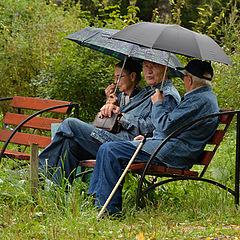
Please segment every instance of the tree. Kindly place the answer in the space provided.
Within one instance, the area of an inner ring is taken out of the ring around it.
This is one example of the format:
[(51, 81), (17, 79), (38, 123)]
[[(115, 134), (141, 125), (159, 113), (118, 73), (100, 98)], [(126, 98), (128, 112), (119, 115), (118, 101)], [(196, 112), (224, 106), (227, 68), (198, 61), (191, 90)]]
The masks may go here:
[[(154, 17), (158, 19), (158, 22), (163, 23), (164, 23), (168, 22), (171, 17), (171, 6), (169, 0), (150, 0), (146, 1), (142, 0), (137, 0), (136, 3), (136, 7), (137, 5), (140, 9), (139, 17), (141, 20), (148, 21), (152, 21), (153, 12), (155, 12)], [(153, 11), (156, 10), (158, 11)]]
[(156, 5), (158, 9), (159, 21), (161, 23), (165, 23), (169, 21), (170, 18), (171, 20), (171, 6), (169, 0), (156, 0)]

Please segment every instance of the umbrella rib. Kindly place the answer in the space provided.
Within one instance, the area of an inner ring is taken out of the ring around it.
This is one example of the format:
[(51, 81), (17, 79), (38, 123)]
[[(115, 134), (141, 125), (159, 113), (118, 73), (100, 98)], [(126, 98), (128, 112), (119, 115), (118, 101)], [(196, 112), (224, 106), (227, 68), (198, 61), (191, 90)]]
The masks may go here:
[(87, 38), (82, 41), (82, 45), (83, 44), (87, 41), (99, 33), (97, 32), (94, 33)]
[[(202, 56), (202, 51), (200, 47), (199, 48), (198, 40), (197, 36), (199, 36), (195, 34), (194, 37), (195, 40), (197, 44), (196, 44), (198, 49), (199, 49), (200, 54), (199, 59), (203, 60), (207, 60), (203, 57)], [(199, 34), (198, 32), (197, 34)]]

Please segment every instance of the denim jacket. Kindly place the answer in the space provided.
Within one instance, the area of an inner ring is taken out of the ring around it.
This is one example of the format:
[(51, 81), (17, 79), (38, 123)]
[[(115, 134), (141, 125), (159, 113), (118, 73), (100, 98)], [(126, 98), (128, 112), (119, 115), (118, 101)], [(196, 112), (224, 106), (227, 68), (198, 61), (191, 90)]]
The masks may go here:
[[(98, 128), (95, 128), (91, 134), (92, 137), (98, 140), (102, 143), (112, 141), (133, 140), (134, 137), (141, 134), (144, 135), (148, 134), (152, 134), (153, 130), (154, 130), (154, 126), (151, 120), (151, 116), (152, 106), (151, 97), (155, 92), (156, 87), (160, 89), (161, 83), (155, 87), (151, 88), (148, 86), (143, 89), (136, 95), (132, 99), (127, 105), (120, 107), (120, 111), (124, 113), (124, 115), (120, 120), (122, 127), (121, 131), (117, 134), (113, 134)], [(165, 96), (166, 102), (166, 107), (171, 111), (180, 101), (180, 95), (176, 89), (173, 85), (171, 79), (164, 81), (163, 91)]]
[[(198, 118), (209, 114), (216, 113), (219, 111), (217, 100), (212, 90), (211, 86), (203, 86), (192, 91), (185, 95), (183, 99), (174, 110), (170, 111), (164, 102), (159, 101), (153, 104), (152, 112), (151, 116), (155, 129), (153, 133), (153, 138), (147, 140), (145, 144), (143, 145), (142, 150), (151, 154), (152, 154), (157, 147), (163, 140), (167, 136), (178, 128)], [(196, 123), (176, 137), (170, 139), (162, 148), (158, 153), (156, 157), (163, 163), (169, 167), (183, 168), (188, 169), (195, 163), (202, 152), (206, 143), (213, 135), (218, 125), (218, 117), (203, 120), (203, 121)], [(136, 146), (140, 143), (131, 142)]]

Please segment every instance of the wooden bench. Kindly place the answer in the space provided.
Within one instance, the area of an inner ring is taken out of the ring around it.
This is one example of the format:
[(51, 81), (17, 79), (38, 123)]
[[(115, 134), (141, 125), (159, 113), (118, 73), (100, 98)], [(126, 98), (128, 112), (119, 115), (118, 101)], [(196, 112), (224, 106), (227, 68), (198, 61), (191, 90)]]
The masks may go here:
[[(0, 101), (11, 101), (10, 104), (12, 110), (6, 113), (3, 119), (3, 124), (5, 127), (5, 129), (0, 129), (0, 141), (5, 143), (2, 148), (0, 156), (0, 160), (5, 157), (21, 160), (30, 160), (30, 153), (25, 152), (26, 148), (32, 143), (38, 144), (38, 147), (44, 149), (51, 141), (51, 135), (50, 137), (51, 125), (53, 123), (61, 123), (64, 118), (68, 117), (72, 110), (74, 111), (74, 117), (78, 117), (79, 107), (77, 103), (72, 103), (67, 101), (51, 100), (29, 97), (16, 96), (14, 97), (4, 98), (0, 99)], [(10, 143), (16, 145), (15, 150), (7, 149)], [(54, 117), (48, 117), (50, 116), (49, 112), (53, 115), (54, 112)]]
[[(140, 199), (149, 191), (157, 187), (170, 182), (181, 180), (191, 180), (204, 181), (215, 185), (221, 188), (226, 190), (234, 196), (236, 205), (239, 205), (239, 182), (240, 160), (240, 154), (239, 150), (240, 144), (240, 111), (221, 110), (219, 114), (212, 114), (193, 121), (190, 123), (178, 129), (168, 136), (158, 147), (147, 162), (136, 162), (131, 165), (129, 171), (141, 175), (140, 176), (136, 203), (138, 207), (140, 204)], [(156, 165), (151, 163), (153, 159), (156, 155), (159, 150), (163, 147), (170, 138), (175, 137), (193, 124), (204, 119), (219, 116), (219, 125), (223, 125), (223, 128), (217, 130), (212, 138), (208, 143), (209, 145), (213, 146), (212, 148), (204, 151), (201, 157), (196, 165), (202, 166), (201, 170), (194, 170), (170, 168), (165, 167)], [(237, 122), (236, 127), (237, 131), (236, 148), (235, 175), (235, 189), (233, 190), (222, 184), (210, 179), (203, 178), (204, 174), (206, 171), (218, 148), (221, 143), (226, 132), (235, 114), (237, 115)], [(80, 162), (79, 165), (83, 168), (94, 168), (96, 160), (86, 160)], [(156, 176), (153, 182), (149, 182), (148, 187), (143, 190), (143, 183), (147, 181), (146, 177), (147, 175)], [(76, 177), (84, 175), (83, 172)], [(162, 177), (164, 177), (164, 180), (158, 181)]]

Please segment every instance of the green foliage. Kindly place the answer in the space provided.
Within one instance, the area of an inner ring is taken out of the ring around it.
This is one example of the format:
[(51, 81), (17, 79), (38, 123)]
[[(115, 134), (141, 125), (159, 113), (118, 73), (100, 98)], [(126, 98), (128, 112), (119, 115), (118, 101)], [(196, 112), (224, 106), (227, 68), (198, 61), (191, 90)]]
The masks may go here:
[(231, 59), (234, 64), (233, 66), (228, 66), (221, 64), (214, 63), (214, 67), (215, 75), (213, 83), (213, 88), (218, 100), (219, 105), (221, 108), (238, 109), (240, 108), (240, 83), (239, 79), (240, 73), (240, 53), (236, 53), (231, 56)]
[[(130, 24), (140, 21), (139, 17), (143, 9), (139, 7), (140, 1), (133, 1), (123, 0), (119, 2), (114, 0), (104, 1), (97, 0), (75, 1), (71, 0), (55, 1), (24, 0), (20, 1), (8, 0), (0, 2), (0, 69), (1, 97), (17, 95), (33, 96), (58, 99), (79, 102), (81, 106), (80, 119), (87, 121), (91, 121), (104, 101), (104, 89), (112, 80), (114, 65), (118, 60), (81, 46), (64, 38), (66, 36), (78, 30), (89, 26), (121, 29)], [(239, 82), (238, 78), (239, 70), (239, 4), (235, 1), (207, 1), (184, 0), (180, 1), (172, 1), (172, 22), (191, 27), (198, 32), (205, 33), (215, 38), (228, 54), (234, 63), (234, 68), (220, 64), (214, 64), (216, 74), (215, 75), (214, 89), (218, 97), (220, 106), (227, 106), (235, 108), (239, 106)], [(182, 82), (177, 79), (173, 81), (182, 95), (185, 91)], [(153, 22), (158, 22), (158, 11), (156, 8), (152, 17)], [(232, 89), (237, 90), (233, 98), (228, 89), (227, 82)], [(185, 65), (186, 57), (179, 56), (180, 61)], [(1, 103), (0, 107), (5, 111), (7, 106)], [(208, 6), (203, 5), (208, 3)]]
[(240, 26), (239, 23), (239, 15), (238, 13), (240, 9), (239, 1), (235, 0), (225, 1), (221, 1), (213, 0), (215, 1), (206, 0), (202, 1), (190, 0), (183, 0), (179, 1), (172, 1), (172, 18), (173, 22), (181, 25), (187, 28), (209, 36), (215, 40), (220, 43), (225, 39), (226, 35), (226, 31), (236, 32), (238, 34), (232, 34), (230, 42), (224, 40), (224, 43), (229, 45), (232, 44), (230, 48), (237, 47), (237, 49), (239, 45), (235, 46), (235, 42), (239, 43), (238, 39)]
[(66, 33), (66, 29), (71, 31), (72, 25), (80, 26), (80, 22), (77, 24), (77, 20), (69, 19), (71, 13), (65, 13), (54, 5), (46, 5), (44, 1), (17, 1), (10, 0), (1, 2), (0, 15), (0, 22), (2, 26), (0, 38), (1, 46), (0, 67), (1, 67), (0, 80), (2, 88), (1, 96), (24, 95), (36, 96), (37, 92), (30, 88), (29, 84), (32, 78), (39, 74), (43, 70), (47, 68), (48, 64), (52, 61), (52, 57), (60, 54), (61, 45), (59, 40)]
[[(66, 42), (61, 55), (49, 64), (46, 70), (42, 71), (36, 77), (32, 79), (31, 84), (32, 88), (39, 92), (38, 96), (45, 98), (63, 99), (80, 103), (80, 109), (81, 119), (87, 121), (91, 121), (95, 114), (103, 104), (103, 100), (105, 99), (104, 88), (109, 84), (112, 79), (113, 72), (113, 68), (110, 64), (117, 61), (115, 59), (105, 58), (104, 59), (103, 54), (81, 47), (75, 43), (71, 42), (68, 40), (62, 40)], [(98, 58), (98, 62), (94, 60)], [(106, 67), (102, 68), (104, 64)]]
[[(239, 16), (237, 16), (237, 1), (231, 0), (225, 6), (219, 1), (214, 2), (210, 4), (203, 4), (202, 7), (198, 7), (197, 9), (198, 13), (198, 18), (194, 21), (189, 21), (190, 24), (191, 22), (194, 26), (195, 31), (209, 35), (211, 37), (216, 40), (220, 40), (220, 37), (224, 36), (224, 32), (222, 30), (222, 24), (226, 21), (225, 25), (229, 25), (233, 27), (233, 29), (238, 27), (235, 25), (237, 24), (239, 20)], [(218, 10), (221, 9), (221, 11)]]
[[(135, 8), (130, 8), (128, 16), (120, 16), (118, 6), (106, 6), (95, 0), (97, 14), (91, 18), (88, 10), (82, 10), (80, 4), (74, 4), (70, 1), (63, 1), (60, 7), (50, 1), (47, 6), (44, 1), (27, 1), (29, 0), (19, 1), (8, 0), (0, 4), (1, 17), (0, 15), (1, 36), (0, 34), (1, 50), (0, 63), (1, 69), (0, 82), (3, 87), (1, 91), (1, 96), (26, 95), (74, 101), (81, 103), (80, 118), (86, 121), (91, 121), (99, 108), (103, 103), (105, 98), (103, 89), (112, 81), (113, 67), (117, 60), (94, 51), (86, 49), (68, 40), (64, 39), (65, 36), (90, 25), (94, 25), (96, 27), (121, 28), (129, 22), (135, 21)], [(6, 107), (1, 105), (2, 108)]]
[(171, 2), (173, 5), (173, 7), (171, 11), (172, 15), (172, 18), (173, 22), (179, 25), (181, 25), (181, 13), (183, 6), (184, 8), (185, 0), (179, 0), (181, 1), (177, 1), (174, 5), (174, 1), (171, 1)]

